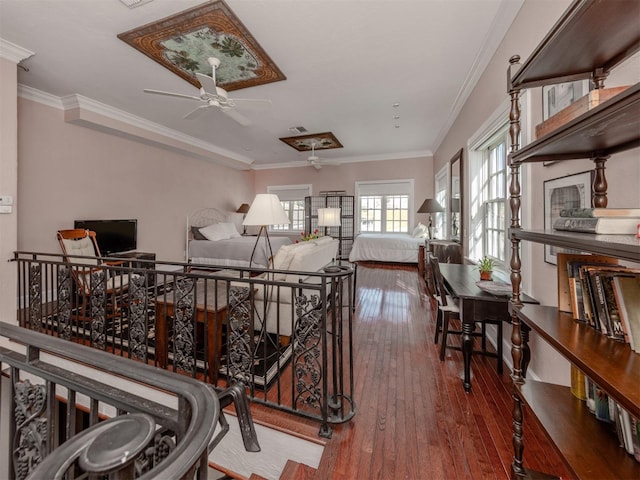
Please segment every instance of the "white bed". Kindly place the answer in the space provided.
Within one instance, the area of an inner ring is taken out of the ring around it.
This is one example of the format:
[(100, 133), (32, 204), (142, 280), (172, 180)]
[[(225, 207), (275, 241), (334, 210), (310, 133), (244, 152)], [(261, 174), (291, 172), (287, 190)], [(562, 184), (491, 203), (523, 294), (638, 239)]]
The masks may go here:
[(410, 263), (419, 264), (419, 254), (420, 246), (424, 246), (425, 241), (424, 237), (415, 237), (407, 233), (389, 233), (385, 234), (373, 233), (365, 233), (357, 236), (352, 247), (349, 257), (349, 262), (368, 261)]
[[(249, 263), (257, 238), (253, 236), (243, 236), (238, 232), (239, 222), (234, 222), (230, 215), (214, 208), (204, 208), (196, 211), (187, 218), (186, 243), (187, 261), (192, 263), (230, 267), (250, 267), (267, 268), (270, 253), (264, 236), (260, 237), (251, 265)], [(269, 237), (272, 250), (274, 256), (281, 246), (292, 243), (288, 237)], [(209, 239), (203, 237), (208, 234)]]

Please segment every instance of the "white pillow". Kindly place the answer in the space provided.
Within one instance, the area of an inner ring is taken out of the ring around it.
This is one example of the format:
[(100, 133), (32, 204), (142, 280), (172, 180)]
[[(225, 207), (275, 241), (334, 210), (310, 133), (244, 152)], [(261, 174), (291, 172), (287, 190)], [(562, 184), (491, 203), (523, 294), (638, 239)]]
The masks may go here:
[(241, 236), (236, 227), (235, 225), (236, 224), (224, 222), (226, 223), (220, 223), (228, 234), (228, 238), (236, 238)]
[(209, 240), (213, 241), (217, 241), (226, 239), (230, 238), (228, 228), (222, 223), (216, 223), (200, 229), (200, 233), (204, 236)]
[(317, 245), (322, 245), (330, 242), (334, 240), (333, 239), (331, 236), (323, 236), (313, 240), (311, 241)]
[(414, 229), (412, 235), (415, 238), (422, 238), (426, 236), (428, 231), (428, 227), (423, 224), (419, 222), (415, 228)]
[[(295, 254), (315, 247), (315, 244), (311, 242), (301, 242), (282, 246), (279, 249), (274, 258), (274, 269), (279, 270), (289, 270), (290, 266)], [(286, 274), (276, 274), (274, 280), (279, 281), (284, 281), (286, 277)]]

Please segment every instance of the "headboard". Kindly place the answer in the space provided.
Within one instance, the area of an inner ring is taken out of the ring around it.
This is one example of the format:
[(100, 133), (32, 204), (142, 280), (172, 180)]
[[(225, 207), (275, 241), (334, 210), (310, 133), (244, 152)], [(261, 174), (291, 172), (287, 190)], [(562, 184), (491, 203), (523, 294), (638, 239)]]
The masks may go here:
[(227, 222), (230, 221), (229, 214), (215, 208), (204, 207), (194, 211), (194, 212), (187, 216), (186, 231), (186, 242), (185, 249), (186, 261), (188, 261), (189, 241), (193, 239), (193, 236), (191, 231), (191, 227), (203, 227), (217, 223)]

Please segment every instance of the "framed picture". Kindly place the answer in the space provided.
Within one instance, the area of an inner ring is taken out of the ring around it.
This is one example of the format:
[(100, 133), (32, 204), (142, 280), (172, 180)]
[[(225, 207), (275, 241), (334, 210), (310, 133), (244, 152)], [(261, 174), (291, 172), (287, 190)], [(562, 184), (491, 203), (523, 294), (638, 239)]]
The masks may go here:
[(295, 149), (302, 152), (312, 150), (312, 145), (315, 150), (342, 148), (344, 147), (332, 132), (325, 132), (323, 133), (319, 133), (278, 138), (283, 142)]
[(211, 75), (211, 67), (207, 58), (212, 57), (220, 60), (220, 65), (216, 70), (216, 78), (217, 86), (229, 91), (246, 88), (287, 79), (284, 75), (240, 20), (223, 0), (217, 0), (208, 2), (119, 34), (116, 36), (199, 89), (201, 85), (195, 73)]
[(542, 90), (543, 104), (543, 121), (548, 119), (580, 98), (589, 92), (589, 80), (580, 80), (582, 81), (568, 82), (559, 84), (543, 86)]
[[(591, 204), (593, 170), (566, 176), (550, 180), (544, 181), (544, 229), (547, 231), (552, 231), (555, 220), (560, 217), (560, 210), (568, 208), (588, 208)], [(545, 262), (555, 265), (557, 265), (557, 260), (556, 255), (558, 251), (572, 251), (549, 245), (545, 245)]]

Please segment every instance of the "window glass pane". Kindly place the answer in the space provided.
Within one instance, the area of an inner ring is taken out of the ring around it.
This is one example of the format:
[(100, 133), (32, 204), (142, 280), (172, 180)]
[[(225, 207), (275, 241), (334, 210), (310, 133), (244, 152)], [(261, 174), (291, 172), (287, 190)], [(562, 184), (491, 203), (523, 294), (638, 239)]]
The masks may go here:
[(365, 232), (376, 232), (380, 233), (389, 232), (408, 232), (409, 224), (409, 195), (364, 195), (360, 197), (360, 231)]

